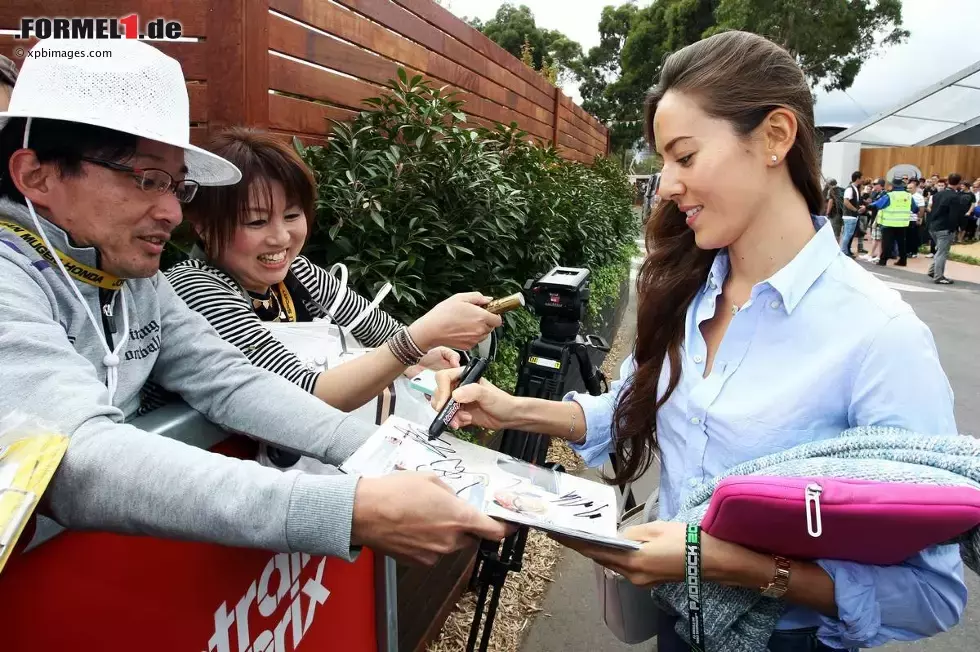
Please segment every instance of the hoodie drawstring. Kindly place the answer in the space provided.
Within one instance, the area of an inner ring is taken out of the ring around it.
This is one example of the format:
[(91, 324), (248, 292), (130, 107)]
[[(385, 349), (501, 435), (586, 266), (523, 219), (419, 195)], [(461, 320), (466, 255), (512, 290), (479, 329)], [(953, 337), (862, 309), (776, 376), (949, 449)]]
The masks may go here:
[[(118, 367), (120, 363), (119, 354), (128, 341), (130, 328), (126, 297), (125, 284), (119, 290), (118, 294), (121, 298), (121, 305), (123, 316), (123, 335), (114, 350), (110, 348), (105, 338), (98, 338), (105, 352), (102, 362), (107, 369), (107, 386), (110, 404), (112, 405), (118, 385)], [(101, 322), (97, 319), (58, 255), (52, 257), (82, 306), (96, 332), (102, 332)], [(46, 247), (52, 252), (57, 251), (48, 238), (41, 224), (31, 200), (25, 196), (25, 200), (33, 222)], [(28, 148), (28, 141), (33, 118), (27, 117), (22, 147)]]

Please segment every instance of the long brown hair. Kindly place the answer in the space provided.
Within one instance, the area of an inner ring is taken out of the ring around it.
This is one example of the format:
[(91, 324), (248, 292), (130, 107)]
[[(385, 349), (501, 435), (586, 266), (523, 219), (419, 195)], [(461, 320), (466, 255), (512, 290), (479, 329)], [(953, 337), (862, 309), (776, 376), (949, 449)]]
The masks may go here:
[(312, 173), (294, 149), (274, 135), (258, 129), (243, 127), (232, 127), (213, 136), (206, 146), (207, 150), (233, 163), (242, 171), (242, 181), (233, 185), (200, 187), (194, 199), (185, 209), (185, 217), (196, 226), (207, 254), (213, 260), (219, 258), (248, 214), (252, 184), (257, 181), (265, 186), (268, 206), (272, 206), (271, 189), (268, 184), (273, 181), (281, 183), (288, 203), (297, 205), (303, 209), (310, 231), (312, 231), (317, 187)]
[[(677, 387), (681, 374), (681, 354), (687, 309), (706, 279), (717, 251), (699, 249), (681, 211), (673, 201), (664, 200), (659, 203), (647, 225), (645, 240), (649, 253), (637, 277), (638, 323), (635, 353), (636, 370), (631, 384), (622, 392), (614, 414), (615, 451), (622, 462), (614, 478), (617, 483), (640, 477), (650, 466), (657, 451), (656, 414)], [(657, 86), (651, 90), (647, 98), (645, 126), (652, 147), (654, 140), (653, 120), (660, 101), (670, 89), (694, 97), (709, 116), (729, 121), (738, 135), (746, 136), (759, 126), (770, 112), (781, 107), (794, 112), (798, 122), (797, 137), (785, 160), (794, 185), (805, 199), (812, 214), (822, 213), (811, 93), (800, 68), (786, 51), (758, 35), (732, 30), (707, 38), (673, 53), (665, 60)], [(666, 363), (670, 371), (666, 391), (658, 395), (659, 382)]]

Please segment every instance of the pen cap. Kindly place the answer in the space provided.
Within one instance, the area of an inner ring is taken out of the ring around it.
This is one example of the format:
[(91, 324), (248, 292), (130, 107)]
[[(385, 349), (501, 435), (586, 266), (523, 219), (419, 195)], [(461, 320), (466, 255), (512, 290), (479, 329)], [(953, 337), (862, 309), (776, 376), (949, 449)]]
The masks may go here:
[(493, 300), (485, 306), (486, 310), (494, 314), (502, 314), (516, 309), (525, 306), (525, 299), (522, 293), (516, 293), (505, 297)]

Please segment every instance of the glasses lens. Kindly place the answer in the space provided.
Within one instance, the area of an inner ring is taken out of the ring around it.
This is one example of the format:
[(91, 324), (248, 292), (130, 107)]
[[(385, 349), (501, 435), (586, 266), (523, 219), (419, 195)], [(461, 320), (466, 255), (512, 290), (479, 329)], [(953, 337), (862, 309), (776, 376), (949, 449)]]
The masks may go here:
[(175, 195), (180, 203), (188, 203), (193, 200), (199, 187), (198, 183), (192, 180), (184, 180), (177, 183), (175, 187)]
[(141, 181), (141, 187), (144, 191), (162, 194), (166, 192), (170, 187), (172, 182), (172, 177), (166, 172), (161, 170), (152, 169), (143, 171), (143, 175)]

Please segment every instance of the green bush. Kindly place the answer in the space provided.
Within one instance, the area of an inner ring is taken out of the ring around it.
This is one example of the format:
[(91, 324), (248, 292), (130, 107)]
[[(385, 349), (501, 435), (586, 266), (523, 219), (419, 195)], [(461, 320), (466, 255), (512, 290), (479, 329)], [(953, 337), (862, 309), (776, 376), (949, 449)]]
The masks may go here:
[[(365, 101), (370, 107), (349, 123), (335, 123), (327, 146), (296, 147), (315, 173), (319, 192), (316, 223), (305, 253), (322, 266), (342, 261), (349, 265), (351, 286), (368, 295), (388, 281), (394, 288), (384, 309), (407, 323), (452, 293), (477, 290), (496, 297), (518, 290), (528, 278), (538, 276), (557, 264), (586, 267), (593, 271), (592, 315), (615, 301), (634, 252), (638, 222), (632, 210), (632, 189), (617, 163), (598, 157), (591, 166), (564, 160), (552, 146), (534, 142), (514, 124), (491, 129), (467, 127), (463, 101), (418, 76), (410, 80), (402, 69), (383, 96)], [(521, 344), (538, 333), (538, 321), (524, 310), (505, 315), (506, 332), (488, 378), (511, 390)]]
[(336, 123), (328, 146), (300, 150), (316, 175), (319, 187), (317, 223), (305, 253), (321, 265), (342, 260), (350, 266), (352, 286), (371, 294), (387, 281), (393, 284), (393, 300), (385, 304), (388, 311), (407, 321), (453, 293), (480, 289), (492, 295), (515, 291), (512, 256), (519, 244), (526, 212), (520, 189), (502, 167), (500, 154), (474, 131), (463, 127), (462, 103), (440, 89), (435, 89), (417, 77), (409, 81), (403, 76), (386, 95), (365, 101), (375, 109), (363, 112), (350, 123)]

